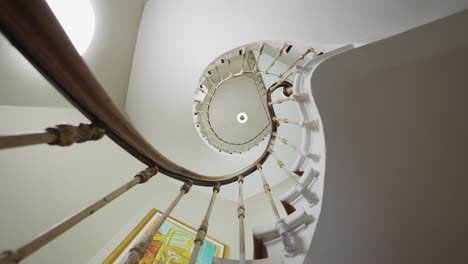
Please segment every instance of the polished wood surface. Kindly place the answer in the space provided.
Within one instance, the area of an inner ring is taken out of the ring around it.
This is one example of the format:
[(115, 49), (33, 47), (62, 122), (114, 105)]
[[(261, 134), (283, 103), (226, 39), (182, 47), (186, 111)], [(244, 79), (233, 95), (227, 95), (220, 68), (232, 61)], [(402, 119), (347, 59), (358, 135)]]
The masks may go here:
[(295, 212), (296, 210), (294, 206), (293, 206), (289, 203), (285, 201), (281, 201), (281, 203), (287, 214), (288, 215), (289, 215)]
[(261, 239), (257, 239), (254, 235), (253, 240), (253, 260), (262, 259), (268, 258), (268, 253), (265, 245)]
[(49, 144), (57, 140), (57, 136), (53, 133), (47, 132), (41, 133), (22, 134), (18, 135), (10, 135), (0, 136), (0, 149), (4, 149), (18, 147), (35, 145), (40, 144)]
[[(151, 146), (120, 111), (94, 76), (78, 53), (48, 6), (45, 0), (0, 0), (0, 30), (17, 49), (54, 85), (57, 90), (94, 123), (107, 131), (108, 136), (128, 152), (148, 166), (157, 166), (162, 174), (184, 181), (191, 179), (196, 185), (212, 186), (218, 183), (223, 185), (236, 181), (239, 176), (247, 176), (256, 170), (256, 165), (264, 163), (269, 154), (267, 148), (255, 162), (243, 169), (235, 173), (221, 176), (206, 176), (191, 171), (172, 162)], [(268, 147), (272, 142), (270, 136)], [(270, 114), (274, 113), (270, 108)]]

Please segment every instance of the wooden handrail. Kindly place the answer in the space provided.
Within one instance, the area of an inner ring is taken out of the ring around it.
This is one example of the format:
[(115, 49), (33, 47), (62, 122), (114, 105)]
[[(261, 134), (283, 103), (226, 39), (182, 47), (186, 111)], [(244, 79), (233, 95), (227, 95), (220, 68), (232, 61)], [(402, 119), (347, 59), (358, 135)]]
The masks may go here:
[[(0, 29), (7, 38), (42, 75), (70, 102), (96, 125), (105, 130), (111, 139), (136, 158), (150, 167), (157, 166), (161, 173), (183, 181), (192, 180), (195, 185), (214, 186), (217, 182), (222, 185), (237, 181), (239, 175), (245, 177), (255, 171), (258, 164), (263, 164), (269, 156), (268, 149), (272, 141), (271, 135), (267, 147), (260, 157), (250, 165), (238, 172), (222, 176), (206, 176), (191, 171), (172, 162), (151, 146), (121, 112), (92, 73), (78, 53), (50, 9), (45, 0), (0, 0)], [(271, 122), (275, 114), (269, 109)], [(273, 125), (272, 133), (277, 129)]]

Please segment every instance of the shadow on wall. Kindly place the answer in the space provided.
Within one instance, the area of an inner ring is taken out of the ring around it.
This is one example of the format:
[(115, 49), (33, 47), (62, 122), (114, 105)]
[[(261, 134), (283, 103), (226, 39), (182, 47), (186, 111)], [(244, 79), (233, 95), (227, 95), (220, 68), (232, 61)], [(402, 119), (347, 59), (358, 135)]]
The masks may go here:
[(327, 147), (327, 170), (322, 211), (312, 245), (308, 253), (305, 263), (383, 264), (388, 263), (460, 263), (468, 259), (468, 192), (466, 188), (468, 184), (468, 138), (468, 35), (460, 33), (460, 26), (468, 24), (468, 10), (450, 17), (385, 40), (354, 50), (331, 59), (320, 66), (312, 82), (316, 99), (324, 124)]

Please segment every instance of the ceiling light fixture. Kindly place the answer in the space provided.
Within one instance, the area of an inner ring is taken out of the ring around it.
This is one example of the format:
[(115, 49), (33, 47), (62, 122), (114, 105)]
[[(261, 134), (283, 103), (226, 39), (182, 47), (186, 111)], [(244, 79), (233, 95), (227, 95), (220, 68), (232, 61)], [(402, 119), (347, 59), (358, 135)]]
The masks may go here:
[(89, 0), (70, 0), (66, 1), (62, 0), (47, 0), (47, 2), (77, 50), (82, 55), (87, 50), (92, 40), (95, 28), (95, 13)]
[(237, 117), (237, 121), (242, 124), (246, 123), (248, 119), (248, 115), (246, 113), (242, 112), (238, 114)]

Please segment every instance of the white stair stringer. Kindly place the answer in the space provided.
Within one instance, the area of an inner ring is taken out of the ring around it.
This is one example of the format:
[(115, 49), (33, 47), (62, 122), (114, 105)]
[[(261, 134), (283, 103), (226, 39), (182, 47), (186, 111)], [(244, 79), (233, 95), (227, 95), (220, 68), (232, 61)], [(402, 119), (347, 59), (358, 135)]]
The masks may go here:
[[(293, 213), (284, 217), (277, 222), (268, 225), (255, 227), (252, 232), (255, 238), (263, 241), (268, 253), (268, 258), (264, 259), (246, 261), (246, 263), (260, 264), (264, 263), (275, 264), (281, 264), (285, 263), (298, 264), (304, 263), (305, 255), (311, 245), (312, 240), (320, 214), (323, 194), (326, 154), (325, 142), (322, 124), (319, 113), (313, 97), (313, 90), (311, 86), (311, 80), (315, 70), (320, 63), (338, 54), (355, 48), (355, 45), (348, 45), (323, 54), (311, 60), (302, 67), (296, 67), (297, 71), (294, 79), (293, 94), (301, 94), (301, 100), (293, 100), (297, 107), (301, 120), (318, 120), (318, 127), (303, 126), (300, 150), (289, 171), (294, 172), (299, 171), (303, 173), (298, 182), (287, 191), (279, 196), (280, 201), (289, 203), (297, 210)], [(294, 246), (294, 253), (290, 256), (286, 256), (283, 241), (279, 230), (281, 225), (287, 229), (287, 236), (291, 239)], [(222, 264), (239, 263), (239, 260), (231, 260), (214, 258), (213, 264)], [(311, 153), (318, 154), (319, 159), (309, 159), (305, 153)]]
[[(303, 173), (297, 184), (295, 184), (286, 192), (279, 196), (280, 200), (291, 204), (296, 210), (294, 213), (286, 217), (296, 219), (296, 223), (302, 223), (300, 227), (294, 226), (290, 226), (291, 231), (290, 234), (295, 240), (296, 245), (296, 255), (291, 258), (284, 257), (281, 253), (281, 243), (274, 243), (279, 239), (278, 235), (269, 239), (262, 239), (267, 249), (268, 255), (270, 259), (278, 260), (270, 263), (303, 263), (306, 253), (311, 245), (312, 240), (321, 209), (321, 197), (323, 197), (323, 192), (326, 158), (326, 153), (325, 142), (321, 118), (313, 97), (313, 89), (311, 85), (312, 76), (315, 70), (321, 62), (343, 52), (353, 49), (355, 45), (348, 45), (318, 56), (310, 61), (302, 67), (297, 67), (297, 72), (294, 79), (293, 94), (298, 94), (305, 95), (307, 99), (299, 100), (293, 100), (296, 106), (301, 120), (318, 120), (319, 127), (303, 127), (300, 149), (302, 153), (297, 155), (296, 159), (290, 168), (291, 171), (302, 171)], [(308, 159), (303, 153), (316, 153), (321, 157), (317, 160)], [(315, 200), (310, 197), (305, 198), (303, 193), (315, 195)], [(306, 188), (308, 192), (301, 192), (301, 188)], [(254, 237), (257, 232), (258, 229), (254, 229)]]
[[(311, 85), (311, 81), (313, 73), (320, 63), (334, 56), (355, 48), (355, 45), (348, 45), (318, 56), (312, 59), (302, 67), (296, 66), (297, 72), (294, 79), (293, 94), (305, 96), (305, 99), (293, 101), (296, 106), (301, 120), (317, 120), (319, 124), (319, 128), (308, 127), (304, 126), (302, 129), (301, 145), (298, 147), (305, 153), (317, 153), (322, 159), (323, 165), (325, 153), (321, 153), (321, 151), (325, 150), (325, 142), (323, 136), (323, 131), (319, 131), (322, 129), (320, 116), (318, 115), (319, 111), (315, 103), (313, 96), (313, 91)], [(310, 163), (312, 167), (317, 166), (316, 162), (309, 159), (303, 155), (298, 154), (295, 161), (290, 168), (291, 171), (304, 171)]]

